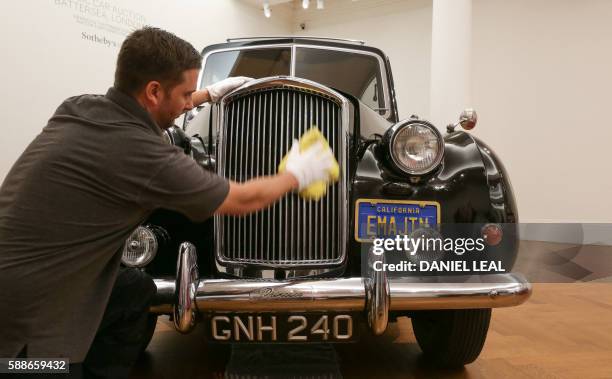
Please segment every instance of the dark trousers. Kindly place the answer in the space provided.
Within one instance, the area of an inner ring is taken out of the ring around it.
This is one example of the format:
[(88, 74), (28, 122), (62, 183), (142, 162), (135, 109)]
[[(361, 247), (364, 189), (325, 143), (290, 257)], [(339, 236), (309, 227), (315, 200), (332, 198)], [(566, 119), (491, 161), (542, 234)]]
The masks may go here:
[[(121, 267), (100, 326), (84, 362), (70, 365), (70, 374), (64, 375), (49, 375), (50, 378), (111, 378), (115, 379), (128, 378), (131, 368), (144, 348), (147, 339), (148, 309), (156, 292), (156, 287), (151, 276), (137, 269)], [(40, 378), (45, 376), (32, 374), (31, 378)], [(23, 351), (21, 356), (27, 356), (27, 352)]]
[(116, 282), (114, 286), (102, 321), (94, 341), (83, 363), (84, 378), (128, 378), (131, 368), (144, 348), (147, 329), (148, 310), (156, 292), (156, 287), (151, 277), (144, 272), (133, 268), (121, 268)]

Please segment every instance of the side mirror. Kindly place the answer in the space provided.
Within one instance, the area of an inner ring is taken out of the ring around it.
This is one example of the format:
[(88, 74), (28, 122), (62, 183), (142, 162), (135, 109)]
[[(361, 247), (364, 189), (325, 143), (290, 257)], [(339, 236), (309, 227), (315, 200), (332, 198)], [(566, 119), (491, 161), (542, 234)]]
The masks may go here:
[(478, 118), (476, 111), (472, 108), (466, 108), (460, 115), (460, 117), (459, 122), (463, 129), (466, 130), (470, 130), (474, 128), (476, 126)]
[(452, 124), (447, 125), (447, 132), (450, 133), (454, 131), (456, 127), (460, 125), (465, 130), (471, 130), (476, 126), (478, 118), (477, 113), (473, 108), (466, 108), (460, 115), (458, 123)]

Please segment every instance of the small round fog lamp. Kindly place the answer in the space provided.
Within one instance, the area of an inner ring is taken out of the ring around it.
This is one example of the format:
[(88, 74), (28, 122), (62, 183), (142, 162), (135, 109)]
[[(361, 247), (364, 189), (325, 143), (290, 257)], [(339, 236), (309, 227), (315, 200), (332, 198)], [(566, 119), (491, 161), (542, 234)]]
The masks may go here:
[(408, 237), (413, 241), (413, 247), (417, 240), (420, 240), (417, 250), (406, 251), (406, 255), (409, 260), (418, 263), (418, 261), (423, 260), (430, 262), (439, 261), (444, 257), (445, 253), (443, 249), (443, 241), (440, 232), (434, 227), (427, 227), (423, 226), (414, 230)]
[(154, 232), (149, 228), (145, 226), (139, 226), (130, 236), (126, 241), (124, 245), (123, 254), (121, 259), (123, 264), (129, 267), (143, 267), (150, 263), (156, 255), (158, 247), (158, 241)]

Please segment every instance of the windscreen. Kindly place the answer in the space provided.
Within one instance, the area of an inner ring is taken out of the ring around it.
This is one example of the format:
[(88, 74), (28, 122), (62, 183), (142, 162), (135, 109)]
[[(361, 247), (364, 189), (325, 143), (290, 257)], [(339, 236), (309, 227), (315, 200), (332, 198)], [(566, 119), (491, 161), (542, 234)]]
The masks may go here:
[(384, 114), (384, 97), (382, 91), (379, 62), (377, 58), (373, 56), (357, 53), (326, 49), (306, 48), (296, 48), (295, 76), (305, 78), (325, 85), (354, 96), (371, 108)]
[(288, 46), (287, 48), (274, 48), (256, 49), (236, 50), (212, 53), (206, 60), (201, 86), (203, 87), (231, 76), (245, 76), (258, 79), (259, 78), (282, 75), (290, 76), (291, 54), (291, 50)]
[[(382, 83), (380, 61), (376, 56), (363, 53), (333, 49), (296, 47), (294, 76), (311, 80), (356, 97), (367, 106), (381, 114), (385, 114), (385, 100)], [(246, 76), (254, 78), (261, 78), (280, 75), (291, 76), (292, 47), (231, 50), (215, 52), (207, 57), (201, 83), (202, 87), (231, 76)]]

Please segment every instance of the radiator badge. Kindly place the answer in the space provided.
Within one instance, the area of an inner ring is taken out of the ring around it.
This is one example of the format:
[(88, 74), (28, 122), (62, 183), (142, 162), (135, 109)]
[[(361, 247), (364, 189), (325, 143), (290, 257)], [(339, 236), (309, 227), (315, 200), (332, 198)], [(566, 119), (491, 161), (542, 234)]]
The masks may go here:
[(281, 299), (300, 298), (304, 295), (299, 291), (290, 289), (286, 289), (281, 287), (264, 287), (255, 290), (251, 292), (249, 297), (253, 299)]

